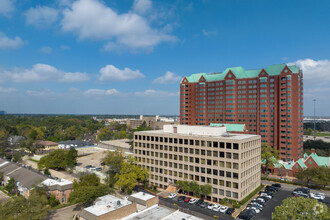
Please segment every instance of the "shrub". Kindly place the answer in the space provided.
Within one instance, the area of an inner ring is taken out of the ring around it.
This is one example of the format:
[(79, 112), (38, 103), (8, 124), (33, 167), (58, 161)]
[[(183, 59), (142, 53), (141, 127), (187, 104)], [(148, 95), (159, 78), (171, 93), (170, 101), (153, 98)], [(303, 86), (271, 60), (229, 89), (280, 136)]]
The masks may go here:
[(261, 185), (247, 196), (242, 200), (238, 203), (241, 205), (242, 205), (244, 204), (256, 194), (264, 187), (261, 183)]

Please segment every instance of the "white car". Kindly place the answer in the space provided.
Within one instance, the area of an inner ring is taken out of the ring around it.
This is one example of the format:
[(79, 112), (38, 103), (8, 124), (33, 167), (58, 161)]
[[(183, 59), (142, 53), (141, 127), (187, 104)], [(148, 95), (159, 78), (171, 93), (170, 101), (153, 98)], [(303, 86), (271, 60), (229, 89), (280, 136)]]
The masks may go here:
[(260, 196), (262, 196), (266, 197), (270, 199), (273, 197), (271, 196), (266, 193), (261, 193)]
[(325, 195), (322, 193), (310, 193), (310, 197), (314, 199), (320, 200), (324, 200), (325, 199)]
[(253, 209), (257, 214), (260, 213), (260, 210), (254, 207), (248, 207), (245, 209)]
[(168, 198), (170, 198), (171, 199), (176, 197), (178, 195), (174, 193), (171, 193)]
[(256, 199), (262, 202), (265, 202), (265, 200), (261, 198), (258, 198)]
[(263, 208), (263, 205), (255, 202), (251, 202), (252, 205), (255, 205), (260, 207)]
[(220, 205), (215, 205), (212, 210), (218, 212), (220, 210), (222, 206)]
[(210, 203), (208, 207), (208, 209), (212, 210), (216, 205), (217, 204)]
[(191, 199), (189, 202), (189, 204), (193, 205), (194, 204), (198, 201), (195, 199)]
[(226, 213), (226, 212), (228, 208), (227, 206), (222, 206), (219, 211), (222, 213)]

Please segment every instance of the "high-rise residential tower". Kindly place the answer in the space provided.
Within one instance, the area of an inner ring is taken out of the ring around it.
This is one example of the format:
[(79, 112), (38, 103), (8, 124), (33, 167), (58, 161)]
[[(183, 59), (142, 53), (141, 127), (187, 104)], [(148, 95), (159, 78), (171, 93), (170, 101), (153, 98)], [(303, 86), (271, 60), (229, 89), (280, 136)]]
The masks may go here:
[(293, 65), (279, 64), (260, 69), (246, 70), (242, 67), (227, 68), (223, 73), (199, 73), (184, 77), (180, 86), (180, 120), (181, 124), (195, 125), (207, 125), (215, 123), (245, 124), (249, 134), (257, 134), (261, 135), (263, 144), (273, 146), (279, 150), (281, 159), (285, 161), (296, 160), (302, 156), (303, 148), (303, 75), (301, 69)]

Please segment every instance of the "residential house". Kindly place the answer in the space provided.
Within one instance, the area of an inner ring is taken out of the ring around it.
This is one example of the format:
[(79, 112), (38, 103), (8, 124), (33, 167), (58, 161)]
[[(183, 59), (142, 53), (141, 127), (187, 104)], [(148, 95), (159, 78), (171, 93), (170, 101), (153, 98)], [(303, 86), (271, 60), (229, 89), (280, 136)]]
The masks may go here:
[(56, 199), (62, 204), (62, 203), (66, 203), (68, 200), (73, 188), (73, 182), (63, 179), (56, 180), (48, 178), (49, 179), (44, 180), (41, 184), (47, 186), (49, 195), (55, 195)]

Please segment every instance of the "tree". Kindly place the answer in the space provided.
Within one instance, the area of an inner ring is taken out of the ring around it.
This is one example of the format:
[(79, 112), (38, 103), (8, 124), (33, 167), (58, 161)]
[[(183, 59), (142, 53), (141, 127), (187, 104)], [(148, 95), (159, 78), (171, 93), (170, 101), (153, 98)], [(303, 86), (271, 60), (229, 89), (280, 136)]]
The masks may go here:
[(204, 184), (206, 185), (201, 185), (200, 187), (200, 191), (201, 195), (206, 196), (211, 194), (212, 190), (212, 186), (209, 184)]
[(114, 139), (113, 138), (113, 133), (110, 129), (109, 127), (103, 127), (105, 128), (101, 128), (98, 133), (97, 136), (97, 141), (101, 141)]
[(120, 172), (122, 167), (123, 161), (124, 163), (124, 158), (122, 154), (122, 151), (118, 150), (117, 150), (113, 152), (112, 151), (108, 151), (106, 155), (102, 160), (102, 161), (104, 164), (109, 166), (110, 173), (111, 172), (112, 172), (116, 174)]
[(12, 220), (21, 219), (44, 219), (47, 214), (47, 210), (49, 209), (46, 192), (45, 190), (39, 187), (35, 187), (35, 189), (31, 191), (31, 193), (28, 199), (22, 196), (18, 196), (8, 200), (4, 203), (0, 203), (0, 219)]
[(315, 180), (315, 178), (317, 174), (317, 169), (318, 171), (317, 167), (313, 168), (308, 168), (299, 170), (295, 175), (296, 178), (300, 180), (302, 180), (306, 182), (308, 185), (314, 178)]
[(329, 167), (321, 166), (322, 167), (317, 167), (316, 172), (317, 173), (314, 179), (314, 181), (315, 183), (323, 185), (323, 187), (325, 187), (330, 184), (330, 169)]
[(265, 165), (265, 174), (268, 175), (268, 169), (270, 166), (274, 166), (277, 161), (280, 157), (279, 156), (279, 151), (270, 146), (262, 145), (261, 154), (261, 160), (263, 160)]
[(321, 203), (316, 200), (308, 198), (298, 197), (299, 198), (293, 197), (291, 197), (284, 200), (283, 199), (282, 205), (275, 207), (275, 211), (272, 214), (272, 219), (277, 220), (291, 220), (304, 219), (330, 219), (330, 213), (328, 212), (328, 208), (325, 204)]
[(17, 162), (21, 161), (23, 155), (19, 152), (14, 152), (13, 159), (12, 157), (13, 161), (13, 162)]
[(70, 150), (69, 151), (60, 149), (54, 151), (50, 153), (46, 156), (42, 157), (38, 163), (38, 165), (39, 169), (48, 168), (56, 169), (59, 170), (63, 170), (67, 168), (68, 167), (72, 167), (76, 164), (77, 152), (74, 148), (70, 148)]
[(128, 157), (128, 162), (123, 162), (122, 167), (120, 173), (115, 175), (115, 178), (119, 180), (115, 183), (123, 192), (125, 191), (129, 193), (131, 193), (136, 184), (140, 181), (143, 182), (148, 180), (149, 174), (148, 170), (144, 169), (136, 165), (135, 166), (135, 161), (132, 157)]
[(73, 147), (71, 147), (67, 154), (66, 160), (67, 166), (71, 168), (74, 167), (77, 162), (78, 151)]
[(16, 180), (15, 182), (14, 178), (10, 178), (10, 179), (6, 185), (5, 188), (6, 191), (11, 194), (14, 194), (14, 190), (16, 186)]
[(108, 194), (110, 191), (109, 187), (105, 185), (100, 183), (100, 179), (94, 173), (92, 174), (86, 174), (85, 176), (81, 177), (79, 182), (75, 180), (73, 184), (73, 192), (71, 192), (69, 199), (70, 202), (76, 203), (85, 204), (89, 203), (93, 201), (97, 198), (104, 195)]

